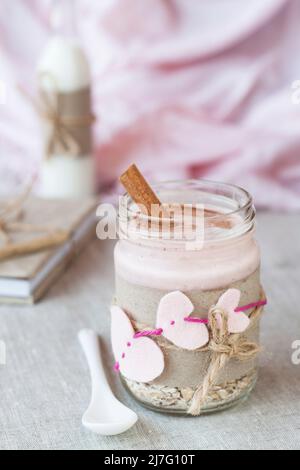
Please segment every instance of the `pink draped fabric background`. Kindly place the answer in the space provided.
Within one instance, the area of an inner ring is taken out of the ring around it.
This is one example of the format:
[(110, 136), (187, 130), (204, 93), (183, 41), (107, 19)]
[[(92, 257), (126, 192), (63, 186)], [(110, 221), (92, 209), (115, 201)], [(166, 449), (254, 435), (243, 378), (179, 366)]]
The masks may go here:
[[(98, 119), (94, 132), (99, 185), (107, 189), (115, 182), (118, 175), (134, 160), (151, 180), (197, 177), (233, 182), (246, 188), (255, 196), (257, 206), (275, 209), (300, 210), (300, 106), (292, 102), (292, 82), (300, 79), (300, 0), (252, 0), (246, 3), (239, 0), (77, 0), (76, 5), (78, 35), (90, 61), (93, 83), (93, 107)], [(50, 0), (0, 0), (0, 80), (6, 84), (6, 100), (0, 107), (0, 189), (10, 188), (37, 172), (42, 158), (38, 119), (28, 102), (17, 92), (17, 83), (34, 90), (36, 65), (51, 31), (49, 24)]]

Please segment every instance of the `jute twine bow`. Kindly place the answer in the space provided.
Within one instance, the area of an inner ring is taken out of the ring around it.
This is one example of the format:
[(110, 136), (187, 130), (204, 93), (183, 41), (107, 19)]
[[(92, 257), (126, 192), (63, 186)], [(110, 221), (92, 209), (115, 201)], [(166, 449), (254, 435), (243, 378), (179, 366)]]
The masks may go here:
[[(59, 245), (64, 242), (69, 238), (69, 232), (62, 230), (58, 230), (46, 225), (41, 226), (23, 223), (21, 220), (23, 212), (24, 204), (31, 192), (32, 186), (31, 183), (20, 196), (5, 203), (0, 203), (0, 260), (6, 259), (15, 256), (32, 253)], [(13, 242), (11, 235), (18, 232), (25, 233), (45, 233), (45, 235), (33, 238), (33, 239), (20, 242)]]
[(91, 113), (79, 116), (65, 116), (61, 115), (59, 107), (59, 96), (58, 87), (54, 78), (50, 73), (40, 73), (40, 80), (46, 78), (51, 81), (51, 91), (47, 92), (41, 89), (40, 92), (40, 100), (34, 98), (27, 93), (23, 88), (19, 87), (23, 95), (29, 100), (39, 116), (50, 124), (50, 134), (47, 140), (45, 150), (46, 158), (50, 158), (55, 153), (61, 150), (61, 152), (74, 157), (79, 156), (81, 152), (80, 144), (70, 129), (73, 129), (90, 126), (95, 120), (95, 116)]
[[(209, 310), (209, 322), (211, 330), (211, 337), (208, 348), (213, 354), (207, 373), (203, 381), (198, 387), (195, 392), (190, 406), (187, 413), (195, 416), (199, 415), (203, 406), (212, 387), (215, 384), (220, 372), (230, 359), (234, 358), (241, 361), (245, 361), (249, 360), (257, 355), (260, 349), (256, 343), (248, 341), (244, 334), (230, 334), (228, 330), (228, 316), (226, 312), (214, 306)], [(253, 321), (257, 319), (262, 313), (263, 307), (258, 307), (252, 315), (251, 322), (248, 329), (252, 326)]]

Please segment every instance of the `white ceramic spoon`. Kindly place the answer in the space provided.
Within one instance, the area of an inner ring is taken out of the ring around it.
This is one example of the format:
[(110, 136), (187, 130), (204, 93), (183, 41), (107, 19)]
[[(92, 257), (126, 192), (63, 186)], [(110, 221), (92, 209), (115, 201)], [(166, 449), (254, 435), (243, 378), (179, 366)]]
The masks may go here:
[(96, 433), (104, 435), (116, 435), (124, 432), (133, 426), (136, 422), (138, 418), (135, 412), (128, 408), (120, 402), (117, 399), (113, 394), (107, 381), (100, 352), (98, 335), (93, 330), (84, 329), (79, 332), (78, 337), (88, 362), (92, 381), (92, 395), (90, 404), (82, 419), (82, 424), (90, 430)]

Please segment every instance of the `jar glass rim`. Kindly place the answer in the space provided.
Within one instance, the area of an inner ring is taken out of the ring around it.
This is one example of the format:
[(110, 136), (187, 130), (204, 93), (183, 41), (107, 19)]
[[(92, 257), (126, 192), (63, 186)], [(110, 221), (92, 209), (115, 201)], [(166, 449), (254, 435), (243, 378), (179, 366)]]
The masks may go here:
[[(241, 196), (244, 196), (245, 200), (242, 205), (240, 205), (235, 209), (221, 213), (217, 213), (208, 215), (209, 220), (214, 220), (219, 218), (230, 217), (236, 215), (240, 212), (244, 211), (253, 207), (253, 198), (249, 192), (240, 186), (234, 184), (205, 179), (187, 179), (185, 180), (168, 180), (152, 184), (151, 187), (159, 194), (160, 188), (165, 189), (169, 186), (176, 185), (179, 187), (185, 185), (185, 186), (190, 185), (191, 189), (198, 190), (200, 185), (206, 186), (208, 187), (214, 185), (217, 187), (221, 188), (225, 191), (231, 189), (234, 193), (239, 192)], [(127, 210), (128, 216), (132, 215), (134, 218), (137, 214), (137, 210), (130, 207), (131, 204), (136, 207), (134, 202), (128, 192), (125, 192), (121, 197), (126, 199)], [(157, 220), (161, 217), (138, 213), (140, 218), (152, 220)], [(204, 186), (201, 190), (205, 191)]]
[(255, 210), (252, 198), (249, 192), (238, 186), (231, 184), (201, 179), (188, 179), (166, 181), (154, 184), (153, 188), (161, 202), (163, 207), (156, 204), (151, 215), (144, 213), (139, 205), (135, 203), (128, 193), (121, 197), (119, 203), (118, 228), (119, 237), (131, 240), (148, 241), (159, 241), (167, 239), (169, 246), (176, 246), (181, 243), (186, 243), (188, 239), (200, 245), (230, 240), (252, 231), (255, 225)]

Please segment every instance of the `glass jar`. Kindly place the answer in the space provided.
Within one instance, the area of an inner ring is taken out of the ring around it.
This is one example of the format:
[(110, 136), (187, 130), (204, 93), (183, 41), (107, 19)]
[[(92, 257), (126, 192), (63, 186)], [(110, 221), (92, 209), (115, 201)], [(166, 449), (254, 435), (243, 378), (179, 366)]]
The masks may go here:
[[(250, 318), (256, 308), (252, 305), (261, 298), (260, 271), (260, 252), (254, 237), (255, 225), (255, 211), (250, 194), (238, 187), (232, 185), (201, 180), (191, 180), (161, 183), (153, 187), (162, 203), (171, 204), (175, 202), (188, 207), (197, 207), (196, 217), (202, 221), (190, 237), (164, 237), (158, 218), (141, 214), (129, 195), (125, 195), (120, 206), (119, 227), (120, 238), (115, 247), (115, 271), (116, 277), (115, 302), (129, 317), (136, 330), (150, 330), (158, 327), (156, 319), (159, 303), (163, 296), (171, 292), (180, 291), (188, 297), (194, 306), (193, 317), (201, 319), (205, 323), (209, 310), (229, 288), (237, 288), (241, 294), (239, 306), (250, 306), (245, 313)], [(164, 355), (165, 367), (160, 376), (148, 383), (141, 383), (122, 376), (123, 383), (133, 396), (146, 406), (156, 410), (175, 413), (187, 413), (196, 389), (200, 388), (206, 375), (214, 353), (207, 348), (191, 350), (177, 347), (165, 338), (156, 336), (153, 340), (157, 342)], [(230, 358), (212, 385), (201, 409), (201, 414), (226, 408), (247, 397), (256, 382), (257, 372), (257, 360), (255, 355), (248, 359), (241, 361), (234, 357)], [(243, 336), (247, 340), (259, 344), (259, 320), (252, 323)], [(136, 222), (140, 217), (145, 223), (142, 229)]]

